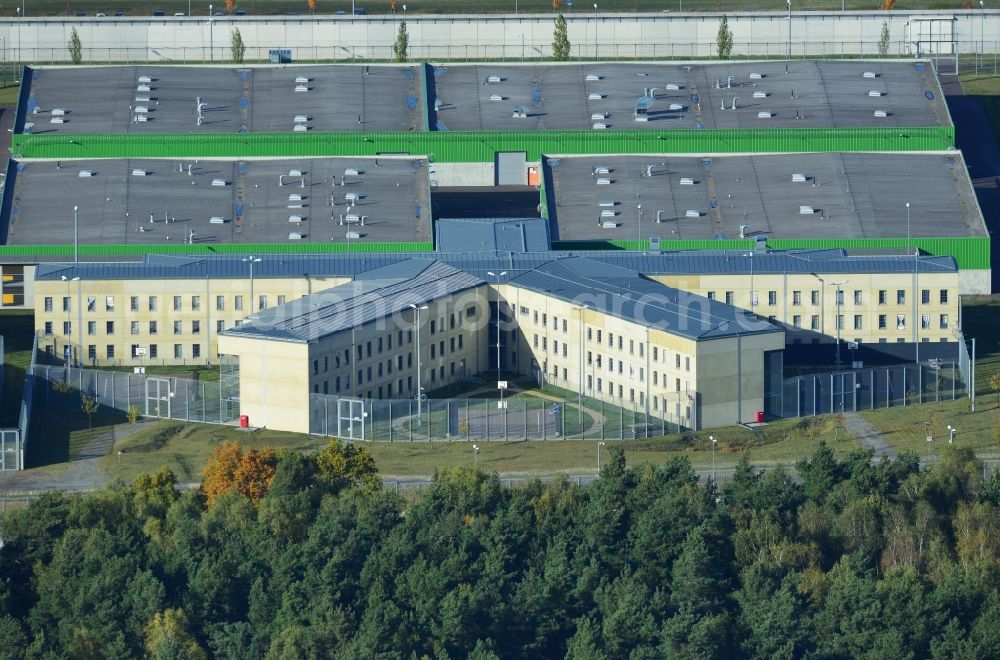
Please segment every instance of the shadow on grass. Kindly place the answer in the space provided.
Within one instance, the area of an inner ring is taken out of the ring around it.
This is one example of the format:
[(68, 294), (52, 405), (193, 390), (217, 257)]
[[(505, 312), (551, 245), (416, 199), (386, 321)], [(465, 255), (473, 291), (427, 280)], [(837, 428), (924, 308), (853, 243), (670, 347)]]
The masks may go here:
[(0, 333), (4, 337), (4, 354), (5, 352), (3, 389), (0, 393), (0, 427), (9, 428), (17, 425), (19, 415), (26, 369), (30, 361), (33, 333), (33, 314), (17, 313), (8, 313), (0, 312)]
[(94, 414), (90, 420), (81, 412), (60, 411), (56, 414), (36, 407), (29, 431), (26, 463), (29, 468), (100, 457), (108, 453), (111, 449), (113, 442), (113, 427), (126, 421), (121, 412), (110, 412), (103, 409)]

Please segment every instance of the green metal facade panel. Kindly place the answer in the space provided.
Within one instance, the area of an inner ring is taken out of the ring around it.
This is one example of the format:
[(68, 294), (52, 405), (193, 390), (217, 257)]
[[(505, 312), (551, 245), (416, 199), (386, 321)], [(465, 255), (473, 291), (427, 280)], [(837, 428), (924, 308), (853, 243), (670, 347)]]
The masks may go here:
[(939, 256), (952, 256), (956, 261), (960, 269), (990, 269), (990, 239), (986, 237), (958, 237), (954, 238), (915, 238), (911, 240), (904, 238), (835, 238), (813, 239), (768, 239), (768, 246), (775, 249), (806, 248), (842, 248), (850, 250), (865, 250), (904, 249), (911, 246), (919, 248), (924, 253)]
[[(318, 253), (373, 253), (396, 252), (433, 252), (433, 244), (429, 242), (397, 242), (393, 243), (355, 243), (350, 245), (342, 244), (306, 243), (296, 244), (207, 244), (141, 245), (79, 245), (80, 256), (100, 257), (141, 256), (153, 252), (160, 254), (226, 254), (259, 253), (263, 254)], [(72, 258), (74, 250), (73, 244), (33, 245), (0, 246), (0, 257), (42, 257), (46, 258), (61, 257)]]
[(697, 154), (721, 153), (913, 151), (938, 151), (954, 148), (954, 127), (827, 129), (760, 129), (641, 131), (439, 132), (188, 134), (150, 135), (69, 134), (14, 135), (11, 152), (24, 158), (194, 158), (369, 156), (402, 152), (443, 162), (491, 162), (498, 151), (526, 151), (528, 161), (539, 161), (542, 155), (677, 153)]

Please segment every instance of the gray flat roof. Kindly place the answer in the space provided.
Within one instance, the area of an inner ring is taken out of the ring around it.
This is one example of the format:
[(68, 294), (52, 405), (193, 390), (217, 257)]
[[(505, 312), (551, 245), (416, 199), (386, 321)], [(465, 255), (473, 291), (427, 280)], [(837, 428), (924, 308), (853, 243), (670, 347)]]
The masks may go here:
[[(878, 238), (987, 236), (985, 226), (960, 152), (943, 154), (797, 154), (700, 158), (683, 156), (575, 157), (548, 160), (545, 174), (550, 177), (550, 229), (553, 240), (646, 240), (654, 234), (665, 240), (740, 238), (740, 224), (749, 225), (744, 236), (764, 235), (770, 239), (811, 238)], [(805, 174), (805, 182), (793, 182), (793, 174)], [(594, 174), (595, 168), (608, 168), (610, 174)], [(597, 179), (610, 178), (611, 185), (598, 185)]]
[[(33, 68), (31, 95), (38, 113), (29, 112), (26, 122), (34, 122), (33, 133), (203, 133), (293, 131), (295, 116), (305, 116), (310, 131), (410, 131), (423, 129), (423, 97), (419, 65), (335, 65), (266, 67), (144, 65), (140, 66)], [(133, 109), (140, 105), (148, 108), (148, 122), (135, 123)], [(196, 99), (200, 97), (206, 105), (203, 125), (197, 125)], [(53, 108), (65, 110), (65, 124), (50, 124)], [(137, 92), (139, 76), (151, 77), (150, 92)], [(296, 92), (296, 77), (306, 77), (308, 91)], [(149, 96), (149, 101), (136, 101), (140, 96)]]
[[(436, 94), (440, 102), (436, 120), (449, 130), (591, 130), (596, 121), (604, 122), (609, 130), (647, 130), (752, 128), (828, 128), (950, 125), (951, 121), (932, 68), (915, 62), (795, 61), (788, 63), (777, 61), (750, 62), (734, 61), (718, 64), (682, 64), (636, 63), (439, 65), (435, 76)], [(635, 105), (649, 88), (656, 88), (648, 122), (634, 120)], [(513, 118), (514, 109), (520, 106), (529, 110), (527, 118)], [(886, 110), (887, 117), (875, 118), (875, 110)], [(773, 114), (765, 120), (757, 116), (762, 110)], [(875, 79), (864, 78), (866, 71), (877, 74)], [(731, 108), (734, 97), (739, 97), (736, 111)], [(869, 96), (869, 91), (880, 91), (881, 97)], [(698, 95), (699, 104), (692, 103), (691, 95)], [(592, 119), (595, 114), (607, 115), (602, 119)], [(755, 91), (767, 95), (755, 99)], [(665, 89), (672, 82), (678, 89)]]
[(547, 252), (551, 249), (547, 230), (547, 222), (541, 218), (524, 219), (520, 218), (503, 219), (487, 218), (443, 218), (435, 221), (435, 248), (440, 252)]
[[(193, 229), (195, 243), (348, 243), (431, 241), (429, 194), (426, 161), (418, 158), (352, 158), (227, 161), (131, 160), (55, 161), (27, 162), (15, 178), (14, 206), (0, 218), (0, 236), (10, 245), (66, 244), (73, 243), (73, 205), (79, 206), (79, 240), (81, 244), (122, 245), (164, 245), (184, 243)], [(365, 217), (364, 226), (341, 223), (341, 216)], [(292, 208), (291, 194), (302, 196), (302, 208)], [(347, 194), (359, 196), (348, 212)], [(362, 237), (347, 239), (347, 231), (359, 232)], [(224, 224), (212, 224), (211, 217), (222, 217)], [(343, 176), (349, 167), (358, 171), (357, 175)], [(133, 176), (133, 170), (144, 170), (147, 176)], [(302, 176), (287, 176), (292, 169), (302, 172)], [(290, 222), (291, 215), (301, 217), (301, 223)], [(291, 232), (300, 233), (301, 239), (289, 239)], [(80, 177), (80, 171), (90, 171), (94, 176)], [(225, 182), (224, 186), (212, 185), (217, 178)]]
[[(923, 273), (957, 272), (955, 259), (946, 256), (851, 255), (840, 249), (819, 250), (755, 251), (752, 257), (747, 251), (680, 251), (658, 253), (623, 251), (566, 251), (514, 254), (468, 253), (436, 253), (425, 255), (425, 259), (436, 259), (457, 268), (487, 278), (486, 273), (507, 271), (513, 277), (555, 260), (579, 257), (649, 275), (684, 274), (717, 274), (748, 275), (752, 270), (756, 273), (889, 273), (912, 272), (914, 268)], [(55, 280), (78, 277), (83, 280), (214, 279), (249, 277), (249, 266), (240, 255), (184, 256), (150, 254), (143, 261), (121, 262), (44, 263), (37, 266), (35, 280)], [(282, 255), (262, 255), (255, 265), (255, 276), (264, 278), (327, 277), (352, 277), (358, 274), (414, 259), (413, 253), (378, 253), (374, 254)]]
[(477, 287), (485, 283), (479, 278), (432, 259), (410, 259), (362, 274), (356, 281), (300, 298), (294, 301), (263, 310), (251, 316), (249, 321), (228, 330), (223, 334), (240, 337), (251, 337), (300, 342), (315, 341), (348, 329), (408, 312), (409, 305), (418, 306)]

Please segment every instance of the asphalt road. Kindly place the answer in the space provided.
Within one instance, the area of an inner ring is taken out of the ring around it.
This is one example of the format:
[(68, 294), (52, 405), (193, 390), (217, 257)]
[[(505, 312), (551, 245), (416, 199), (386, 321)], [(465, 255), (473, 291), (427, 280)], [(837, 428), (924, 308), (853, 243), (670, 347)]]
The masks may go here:
[[(992, 237), (1000, 223), (1000, 150), (984, 109), (977, 98), (965, 96), (957, 75), (941, 75), (940, 80), (953, 121), (956, 127), (956, 145), (963, 153), (988, 230)], [(1000, 264), (1000, 242), (991, 240), (991, 264)], [(992, 291), (1000, 291), (1000, 269), (993, 268)]]

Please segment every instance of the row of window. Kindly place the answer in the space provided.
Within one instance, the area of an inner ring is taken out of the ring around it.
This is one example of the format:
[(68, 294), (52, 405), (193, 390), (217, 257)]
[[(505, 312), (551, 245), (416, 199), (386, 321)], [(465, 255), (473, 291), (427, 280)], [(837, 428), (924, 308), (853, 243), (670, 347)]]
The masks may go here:
[[(923, 313), (920, 317), (920, 327), (924, 330), (933, 330), (932, 324), (932, 316)], [(950, 319), (948, 314), (938, 314), (938, 329), (945, 330), (950, 327)], [(895, 319), (896, 330), (906, 330), (906, 314), (896, 314)], [(885, 314), (878, 314), (878, 330), (888, 329), (889, 315)], [(809, 330), (820, 331), (820, 315), (811, 315)], [(858, 330), (863, 329), (863, 315), (853, 315), (853, 329)], [(845, 319), (844, 315), (836, 315), (836, 328), (840, 330), (845, 329), (844, 323)], [(792, 325), (796, 328), (802, 328), (802, 316), (793, 314)]]
[[(198, 359), (202, 354), (202, 345), (197, 343), (190, 345), (190, 356), (185, 355), (184, 344), (176, 343), (173, 346), (173, 359), (183, 359), (187, 357)], [(159, 358), (158, 348), (158, 344), (149, 344), (147, 348), (146, 358), (154, 360)], [(98, 359), (98, 345), (92, 344), (87, 345), (87, 359), (92, 361)], [(107, 359), (116, 359), (116, 345), (112, 344), (105, 345), (104, 357)], [(131, 344), (130, 357), (134, 359), (138, 359), (141, 346), (137, 344)]]
[[(596, 377), (596, 392), (594, 388), (595, 379), (593, 375), (587, 374), (586, 379), (586, 389), (593, 395), (599, 396), (605, 393), (604, 380), (600, 377)], [(616, 391), (618, 400), (624, 402), (625, 398), (625, 392), (624, 385), (615, 383), (608, 379), (606, 393), (612, 400), (616, 398)], [(628, 388), (628, 402), (637, 403), (641, 406), (645, 406), (645, 391), (639, 390), (637, 402), (635, 388)], [(661, 410), (661, 398), (655, 394), (651, 399), (654, 410)], [(551, 374), (554, 379), (560, 379), (560, 369), (559, 365), (553, 365)], [(564, 382), (568, 382), (568, 371), (564, 366), (561, 370), (561, 378)], [(679, 393), (682, 389), (681, 379), (675, 379), (675, 391)], [(662, 401), (662, 410), (667, 413), (668, 400), (664, 397)], [(685, 416), (690, 418), (691, 412), (690, 406), (686, 406)], [(653, 371), (654, 385), (658, 379), (658, 373)], [(688, 384), (685, 380), (683, 392), (688, 390)], [(675, 413), (679, 414), (679, 404), (676, 404)], [(668, 381), (664, 376), (664, 386)]]
[[(385, 385), (379, 385), (377, 389), (378, 398), (392, 398), (394, 395), (412, 397), (414, 393), (413, 386), (413, 375), (406, 377), (406, 388), (403, 387), (403, 379), (399, 378), (396, 382), (395, 391), (392, 382)], [(453, 378), (457, 376), (465, 376), (460, 372), (465, 368), (453, 361), (448, 366), (448, 371), (444, 365), (427, 370), (427, 382), (432, 386), (445, 383), (447, 372)], [(370, 383), (383, 375), (382, 368), (382, 363), (378, 363), (377, 374), (370, 365), (365, 371), (359, 369), (357, 375), (356, 386), (360, 388), (365, 382)], [(343, 392), (351, 392), (351, 375), (336, 376), (332, 379), (334, 395)], [(313, 393), (317, 393), (330, 394), (330, 388), (331, 380), (313, 383)], [(392, 374), (392, 361), (387, 361), (388, 374)], [(372, 399), (376, 390), (367, 390), (367, 397)], [(412, 366), (412, 353), (408, 357), (408, 366)], [(367, 382), (364, 378), (367, 373)]]
[[(215, 311), (227, 311), (227, 295), (215, 295)], [(201, 311), (201, 295), (191, 295), (189, 299), (189, 311)], [(151, 312), (158, 311), (158, 296), (151, 295), (146, 297), (146, 309)], [(174, 295), (172, 299), (172, 311), (184, 311), (184, 296)], [(234, 295), (232, 301), (233, 311), (244, 311), (244, 295)], [(140, 296), (130, 296), (129, 307), (132, 312), (140, 311)], [(86, 312), (97, 312), (97, 297), (88, 296)], [(111, 312), (115, 310), (115, 296), (106, 296), (104, 306), (105, 311)], [(72, 296), (63, 296), (62, 301), (62, 311), (67, 312), (72, 311)], [(258, 311), (267, 308), (269, 303), (267, 295), (257, 295)], [(47, 295), (44, 299), (44, 311), (53, 312), (53, 297)], [(277, 295), (275, 304), (280, 305), (286, 303), (286, 295)]]
[[(184, 334), (185, 323), (189, 323), (190, 334), (197, 335), (201, 334), (201, 320), (194, 320), (187, 322), (175, 319), (172, 326), (174, 335)], [(116, 321), (104, 321), (104, 335), (115, 335)], [(130, 335), (136, 335), (142, 334), (142, 326), (140, 321), (130, 321)], [(159, 321), (149, 321), (146, 326), (147, 331), (149, 335), (157, 335), (159, 330)], [(91, 336), (98, 334), (98, 321), (88, 321), (86, 335)], [(72, 321), (63, 321), (62, 326), (62, 334), (69, 337), (72, 333)], [(54, 326), (53, 322), (47, 320), (44, 324), (44, 335), (52, 335)], [(216, 325), (216, 332), (221, 334), (226, 328), (226, 320), (217, 320)], [(236, 320), (233, 325), (238, 326), (242, 324), (242, 320)]]
[[(778, 291), (771, 290), (767, 292), (767, 306), (776, 306), (778, 302)], [(809, 292), (811, 305), (816, 306), (821, 305), (820, 290), (813, 290)], [(792, 306), (798, 306), (802, 305), (802, 290), (792, 290)], [(896, 304), (906, 304), (906, 289), (896, 289)], [(855, 305), (862, 305), (864, 296), (863, 290), (853, 290), (853, 301)], [(931, 290), (924, 288), (921, 292), (921, 304), (931, 304)], [(938, 298), (940, 304), (947, 304), (949, 299), (949, 289), (940, 289)], [(878, 305), (888, 304), (888, 290), (878, 290)], [(835, 297), (835, 305), (845, 305), (845, 291), (837, 290)], [(725, 304), (734, 305), (734, 291), (724, 291)], [(751, 291), (751, 306), (759, 305), (758, 291)], [(707, 291), (707, 297), (712, 300), (717, 300), (716, 291)]]

